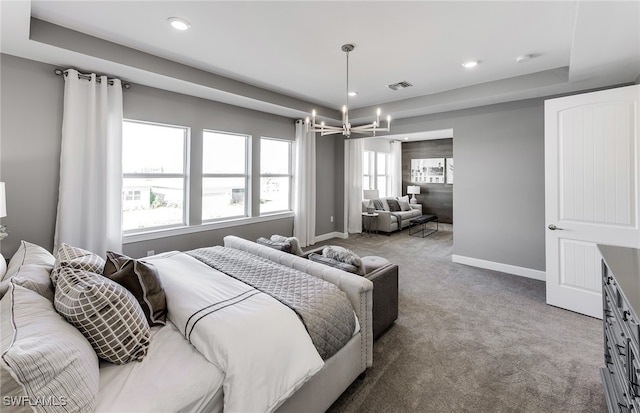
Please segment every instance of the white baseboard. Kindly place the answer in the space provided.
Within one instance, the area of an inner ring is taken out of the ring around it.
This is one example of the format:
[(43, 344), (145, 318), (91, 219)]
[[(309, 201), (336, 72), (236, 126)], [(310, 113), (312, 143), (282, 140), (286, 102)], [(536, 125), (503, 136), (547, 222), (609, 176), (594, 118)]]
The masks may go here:
[(316, 235), (314, 238), (314, 243), (324, 241), (329, 239), (336, 238), (346, 239), (348, 238), (348, 234), (341, 232), (334, 231), (336, 232), (334, 232), (329, 233), (320, 235)]
[(467, 265), (506, 273), (542, 281), (546, 281), (546, 273), (543, 271), (501, 263), (488, 261), (479, 259), (457, 255), (452, 255), (452, 262), (463, 264)]

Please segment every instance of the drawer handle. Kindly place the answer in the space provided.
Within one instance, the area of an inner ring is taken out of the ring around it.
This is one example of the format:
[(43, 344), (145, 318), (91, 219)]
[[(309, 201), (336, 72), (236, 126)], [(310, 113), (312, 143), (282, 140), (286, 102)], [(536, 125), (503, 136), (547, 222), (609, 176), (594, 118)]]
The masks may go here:
[(628, 317), (630, 314), (630, 312), (626, 310), (623, 313), (623, 319), (624, 321), (628, 321)]

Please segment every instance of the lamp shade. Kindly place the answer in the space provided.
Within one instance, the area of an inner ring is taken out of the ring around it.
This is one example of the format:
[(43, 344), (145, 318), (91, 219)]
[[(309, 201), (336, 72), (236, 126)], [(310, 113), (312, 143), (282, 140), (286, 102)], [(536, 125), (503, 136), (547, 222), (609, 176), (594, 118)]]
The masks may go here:
[(364, 190), (363, 193), (363, 198), (366, 199), (375, 199), (379, 198), (379, 190), (373, 189), (375, 190)]
[(0, 218), (2, 217), (6, 217), (6, 205), (5, 188), (5, 184), (4, 182), (0, 182)]
[(416, 185), (414, 186), (408, 186), (407, 189), (407, 193), (410, 194), (420, 194), (420, 187)]

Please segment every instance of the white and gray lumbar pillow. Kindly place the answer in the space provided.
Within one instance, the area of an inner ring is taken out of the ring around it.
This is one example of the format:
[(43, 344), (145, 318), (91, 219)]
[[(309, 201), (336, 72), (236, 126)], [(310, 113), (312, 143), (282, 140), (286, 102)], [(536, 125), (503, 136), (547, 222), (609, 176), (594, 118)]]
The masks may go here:
[(351, 251), (343, 247), (337, 246), (328, 246), (323, 249), (322, 254), (323, 256), (337, 260), (355, 266), (357, 269), (357, 274), (364, 275), (364, 270), (361, 259), (358, 255)]

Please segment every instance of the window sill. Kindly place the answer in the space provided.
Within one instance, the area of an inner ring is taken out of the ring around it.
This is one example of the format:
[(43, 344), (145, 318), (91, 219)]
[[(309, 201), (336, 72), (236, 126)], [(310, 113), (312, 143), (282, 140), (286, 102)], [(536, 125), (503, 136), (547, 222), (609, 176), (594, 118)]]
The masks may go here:
[(209, 222), (194, 226), (187, 226), (175, 228), (170, 228), (158, 230), (151, 230), (146, 232), (127, 235), (123, 235), (123, 245), (127, 244), (162, 238), (201, 232), (252, 224), (294, 217), (293, 211), (287, 211), (282, 213), (277, 213), (255, 217), (246, 217), (230, 220)]

